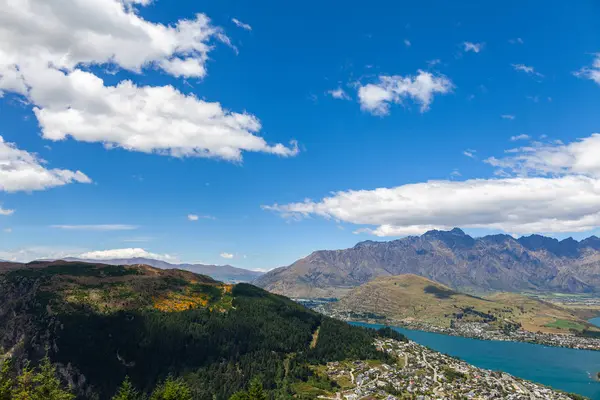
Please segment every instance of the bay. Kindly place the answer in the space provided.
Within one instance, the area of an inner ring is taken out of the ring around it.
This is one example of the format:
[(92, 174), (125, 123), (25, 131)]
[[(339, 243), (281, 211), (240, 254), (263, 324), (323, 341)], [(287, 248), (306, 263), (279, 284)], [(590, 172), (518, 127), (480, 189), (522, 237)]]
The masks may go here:
[[(582, 395), (594, 400), (600, 400), (600, 383), (594, 378), (600, 370), (600, 351), (581, 350), (547, 346), (518, 342), (488, 341), (394, 327), (393, 328), (419, 344), (427, 346), (437, 351), (457, 357), (471, 364), (484, 369), (504, 371), (518, 377), (543, 384), (557, 389)], [(384, 325), (360, 323), (354, 323), (350, 324), (368, 327), (379, 328)]]

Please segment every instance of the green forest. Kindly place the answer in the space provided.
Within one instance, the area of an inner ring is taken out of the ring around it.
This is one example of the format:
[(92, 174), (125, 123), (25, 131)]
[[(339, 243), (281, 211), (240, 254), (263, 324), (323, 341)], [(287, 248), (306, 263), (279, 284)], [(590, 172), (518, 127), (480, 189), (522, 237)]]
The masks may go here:
[[(228, 288), (204, 277), (189, 275), (163, 277), (162, 272), (126, 269), (112, 266), (104, 272), (98, 265), (86, 273), (79, 269), (54, 267), (49, 271), (40, 270), (0, 275), (0, 300), (5, 304), (0, 313), (0, 343), (4, 353), (11, 352), (13, 356), (4, 358), (2, 381), (3, 393), (0, 400), (45, 398), (52, 399), (199, 399), (281, 399), (302, 398), (302, 394), (295, 391), (298, 382), (307, 382), (325, 389), (335, 385), (325, 377), (316, 375), (311, 365), (347, 359), (377, 359), (389, 361), (387, 355), (376, 350), (372, 343), (376, 335), (390, 336), (402, 340), (402, 336), (391, 330), (375, 331), (356, 327), (322, 316), (284, 297), (272, 294), (248, 284), (239, 284)], [(32, 393), (51, 380), (57, 397), (28, 397), (18, 394), (29, 387)], [(182, 311), (163, 311), (164, 298), (180, 301), (183, 297), (201, 300), (189, 303)], [(97, 300), (87, 292), (105, 290), (105, 284), (112, 292)], [(25, 379), (37, 383), (24, 386), (19, 383)], [(153, 308), (148, 298), (155, 299)], [(123, 302), (113, 301), (124, 296)]]

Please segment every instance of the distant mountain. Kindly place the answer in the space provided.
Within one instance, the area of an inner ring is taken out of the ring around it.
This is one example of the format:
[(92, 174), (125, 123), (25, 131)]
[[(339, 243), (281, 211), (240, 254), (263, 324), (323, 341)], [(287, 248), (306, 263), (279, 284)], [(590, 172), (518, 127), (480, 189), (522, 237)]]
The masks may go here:
[(151, 266), (156, 268), (167, 269), (172, 269), (174, 268), (187, 270), (195, 273), (209, 276), (216, 280), (230, 283), (245, 282), (249, 282), (261, 276), (262, 272), (248, 270), (227, 265), (182, 264), (174, 264), (159, 260), (139, 257), (135, 258), (118, 259), (92, 260), (69, 257), (62, 260), (66, 261), (89, 262), (102, 264), (117, 265), (131, 265), (142, 264)]
[(454, 322), (484, 322), (498, 329), (508, 324), (521, 326), (525, 330), (532, 332), (556, 333), (561, 334), (570, 333), (568, 327), (580, 327), (580, 329), (599, 330), (571, 310), (543, 301), (514, 293), (499, 292), (487, 297), (478, 297), (462, 293), (423, 277), (409, 274), (394, 276), (381, 276), (353, 289), (337, 302), (329, 303), (328, 307), (333, 311), (372, 314), (406, 322), (418, 322), (447, 329)]
[(600, 239), (594, 236), (579, 242), (571, 238), (560, 241), (539, 235), (532, 235), (516, 239), (508, 235), (491, 235), (475, 239), (456, 228), (450, 231), (430, 231), (420, 236), (412, 236), (388, 242), (364, 241), (349, 249), (329, 251), (317, 251), (287, 267), (278, 268), (267, 273), (255, 280), (255, 284), (270, 291), (292, 297), (340, 297), (351, 289), (380, 276), (415, 274), (434, 280), (458, 290), (479, 293), (493, 291), (553, 291), (569, 293), (583, 293), (600, 292)]

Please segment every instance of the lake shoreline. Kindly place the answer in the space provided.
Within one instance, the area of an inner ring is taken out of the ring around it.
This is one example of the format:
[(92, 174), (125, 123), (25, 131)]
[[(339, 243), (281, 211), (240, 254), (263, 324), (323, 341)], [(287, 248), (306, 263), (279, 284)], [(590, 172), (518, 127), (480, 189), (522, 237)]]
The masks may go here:
[[(600, 384), (595, 378), (600, 361), (600, 353), (596, 351), (584, 350), (553, 346), (547, 346), (525, 342), (484, 340), (404, 328), (392, 325), (391, 328), (403, 334), (412, 341), (441, 353), (451, 355), (479, 368), (495, 371), (503, 371), (516, 377), (567, 392), (580, 394), (594, 400), (600, 400)], [(375, 323), (355, 322), (349, 321), (354, 325), (377, 329), (384, 326), (381, 322)]]
[(411, 330), (435, 333), (458, 337), (490, 341), (509, 342), (519, 342), (554, 347), (595, 351), (600, 351), (600, 339), (580, 337), (573, 335), (560, 335), (554, 334), (536, 333), (524, 331), (515, 331), (508, 334), (498, 330), (494, 330), (484, 329), (486, 324), (478, 324), (472, 323), (462, 329), (443, 328), (420, 322), (411, 322), (388, 319), (383, 320), (365, 319), (360, 319), (347, 317), (342, 319), (347, 322), (355, 322), (371, 324), (382, 324)]

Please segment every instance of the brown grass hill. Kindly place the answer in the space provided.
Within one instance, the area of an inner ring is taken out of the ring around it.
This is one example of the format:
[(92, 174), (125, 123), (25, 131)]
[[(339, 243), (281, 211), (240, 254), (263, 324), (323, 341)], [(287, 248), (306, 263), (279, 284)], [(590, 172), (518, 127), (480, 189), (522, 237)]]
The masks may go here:
[(569, 293), (600, 293), (600, 239), (595, 236), (579, 242), (572, 239), (559, 240), (537, 235), (516, 239), (508, 235), (496, 235), (474, 238), (456, 228), (450, 231), (431, 231), (419, 236), (412, 236), (397, 240), (384, 242), (369, 241), (361, 242), (349, 249), (317, 251), (289, 266), (270, 271), (253, 282), (270, 291), (292, 297), (341, 297), (351, 289), (380, 276), (390, 276), (410, 273), (428, 278), (460, 291), (474, 293), (501, 291), (521, 292), (528, 291), (547, 291)]
[(387, 355), (376, 350), (373, 344), (375, 336), (389, 334), (358, 328), (311, 311), (291, 300), (245, 283), (230, 285), (187, 271), (171, 269), (165, 270), (143, 265), (112, 265), (57, 261), (24, 264), (0, 263), (0, 362), (9, 357), (15, 372), (22, 371), (29, 359), (34, 367), (47, 354), (62, 380), (79, 399), (109, 400), (127, 376), (138, 391), (147, 394), (168, 377), (181, 378), (192, 391), (195, 400), (227, 400), (235, 392), (246, 389), (252, 377), (259, 375), (270, 398), (294, 398), (295, 384), (312, 380), (327, 388), (328, 380), (312, 376), (308, 365), (347, 359), (388, 359)]
[(478, 297), (458, 292), (446, 286), (425, 278), (411, 274), (380, 277), (353, 289), (337, 302), (330, 305), (333, 310), (342, 311), (349, 311), (360, 314), (373, 314), (400, 321), (425, 323), (440, 327), (450, 327), (451, 321), (472, 322), (485, 322), (500, 329), (507, 324), (520, 324), (524, 329), (534, 332), (538, 331), (563, 334), (570, 333), (570, 328), (581, 330), (585, 328), (595, 330), (589, 323), (581, 319), (573, 312), (550, 303), (513, 293), (498, 293), (488, 297)]

